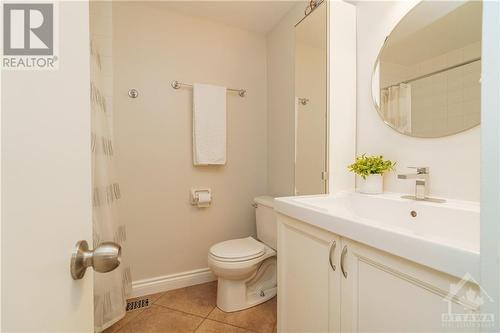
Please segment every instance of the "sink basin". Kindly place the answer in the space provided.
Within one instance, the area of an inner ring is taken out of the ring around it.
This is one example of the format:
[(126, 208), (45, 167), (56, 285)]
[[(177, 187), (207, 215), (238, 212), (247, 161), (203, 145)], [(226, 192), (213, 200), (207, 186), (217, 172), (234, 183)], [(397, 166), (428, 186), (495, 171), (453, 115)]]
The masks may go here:
[(459, 277), (469, 273), (477, 277), (479, 273), (480, 203), (449, 200), (444, 203), (436, 203), (403, 199), (400, 194), (388, 193), (377, 195), (367, 195), (351, 192), (344, 192), (334, 195), (307, 196), (279, 198), (274, 201), (276, 211), (340, 235), (444, 272)]

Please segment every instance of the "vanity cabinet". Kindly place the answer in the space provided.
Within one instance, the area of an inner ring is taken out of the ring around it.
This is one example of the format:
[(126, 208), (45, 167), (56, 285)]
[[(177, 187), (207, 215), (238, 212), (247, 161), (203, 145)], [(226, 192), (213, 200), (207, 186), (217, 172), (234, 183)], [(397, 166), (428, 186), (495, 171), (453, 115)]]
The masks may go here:
[[(278, 260), (279, 264), (278, 271), (278, 332), (334, 332), (340, 330), (340, 275), (336, 272), (339, 271), (337, 254), (340, 247), (340, 237), (305, 224), (299, 221), (280, 216), (278, 226)], [(330, 253), (333, 257), (330, 262)]]
[[(473, 327), (461, 327), (459, 323), (447, 323), (442, 320), (448, 313), (459, 314), (472, 314), (478, 311), (477, 305), (471, 300), (479, 293), (477, 285), (470, 282), (463, 283), (460, 279), (351, 240), (278, 213), (278, 332), (288, 333), (295, 332), (436, 332), (478, 331)], [(451, 285), (456, 285), (458, 290), (450, 295)]]

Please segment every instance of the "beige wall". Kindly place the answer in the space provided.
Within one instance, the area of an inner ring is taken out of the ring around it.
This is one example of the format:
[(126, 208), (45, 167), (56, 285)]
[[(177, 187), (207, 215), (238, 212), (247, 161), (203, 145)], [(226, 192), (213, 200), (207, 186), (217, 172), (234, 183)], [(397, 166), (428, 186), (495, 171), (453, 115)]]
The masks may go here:
[[(130, 261), (134, 281), (177, 273), (207, 267), (207, 253), (210, 246), (219, 241), (255, 234), (254, 210), (251, 205), (253, 197), (266, 193), (267, 176), (266, 41), (264, 36), (215, 23), (132, 2), (115, 2), (113, 6), (114, 42), (113, 46), (114, 68), (114, 109), (116, 146), (122, 193), (121, 217), (127, 223)], [(249, 92), (245, 98), (229, 92), (227, 99), (227, 166), (193, 167), (192, 159), (192, 89), (172, 90), (170, 80), (208, 83), (245, 88)], [(207, 209), (199, 209), (189, 205), (189, 189), (197, 186), (210, 187), (213, 191), (213, 205)], [(139, 89), (138, 99), (129, 99), (126, 92), (131, 88)]]
[(306, 5), (305, 2), (299, 2), (289, 11), (267, 36), (267, 55), (268, 71), (267, 75), (268, 89), (268, 168), (268, 191), (270, 195), (281, 196), (294, 195), (294, 128), (295, 124), (294, 113), (294, 65), (295, 33), (294, 26), (303, 16), (303, 12)]
[(430, 166), (430, 190), (432, 195), (467, 200), (479, 201), (480, 131), (480, 126), (462, 133), (439, 139), (422, 139), (409, 137), (398, 133), (384, 124), (374, 108), (371, 95), (371, 78), (374, 62), (386, 37), (402, 17), (415, 5), (416, 1), (402, 2), (378, 2), (362, 1), (357, 3), (357, 74), (357, 153), (382, 154), (387, 158), (397, 161), (397, 171), (385, 177), (385, 189), (388, 191), (412, 193), (415, 186), (413, 181), (398, 180), (395, 174), (411, 172), (406, 166)]

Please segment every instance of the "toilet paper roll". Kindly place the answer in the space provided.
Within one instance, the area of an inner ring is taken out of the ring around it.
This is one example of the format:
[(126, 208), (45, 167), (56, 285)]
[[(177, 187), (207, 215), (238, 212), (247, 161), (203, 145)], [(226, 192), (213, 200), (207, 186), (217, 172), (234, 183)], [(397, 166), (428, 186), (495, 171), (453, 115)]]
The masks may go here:
[(210, 206), (211, 200), (211, 196), (210, 192), (200, 192), (199, 191), (198, 196), (197, 206), (201, 208), (205, 208)]

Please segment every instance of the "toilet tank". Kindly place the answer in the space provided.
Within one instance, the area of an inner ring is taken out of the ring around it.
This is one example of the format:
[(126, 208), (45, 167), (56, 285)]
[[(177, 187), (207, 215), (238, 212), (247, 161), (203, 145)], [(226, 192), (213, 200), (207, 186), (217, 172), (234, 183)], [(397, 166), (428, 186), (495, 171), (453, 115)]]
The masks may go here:
[(274, 198), (270, 196), (261, 196), (255, 198), (254, 201), (256, 208), (256, 222), (257, 238), (262, 242), (272, 248), (276, 250), (277, 246), (277, 228), (276, 215), (273, 208), (274, 204)]

